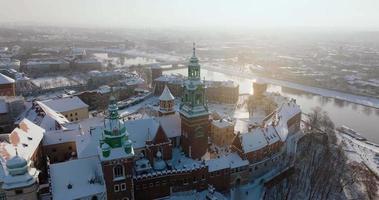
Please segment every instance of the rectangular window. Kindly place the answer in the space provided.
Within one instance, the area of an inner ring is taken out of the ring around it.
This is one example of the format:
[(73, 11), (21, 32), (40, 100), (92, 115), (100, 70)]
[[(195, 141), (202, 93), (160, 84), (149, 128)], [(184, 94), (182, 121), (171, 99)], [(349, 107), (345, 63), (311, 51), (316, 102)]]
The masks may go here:
[(114, 190), (115, 192), (119, 192), (120, 190), (119, 185), (117, 184), (115, 185), (114, 186)]
[(113, 169), (114, 180), (115, 179), (119, 180), (118, 179), (122, 180), (120, 179), (124, 178), (124, 167), (121, 165), (116, 165)]
[(121, 191), (125, 191), (126, 189), (126, 183), (122, 183), (121, 186)]
[(195, 177), (193, 177), (193, 182), (196, 183), (197, 183), (197, 178)]
[(22, 194), (23, 192), (23, 190), (21, 189), (16, 189), (15, 192), (16, 196), (18, 194)]

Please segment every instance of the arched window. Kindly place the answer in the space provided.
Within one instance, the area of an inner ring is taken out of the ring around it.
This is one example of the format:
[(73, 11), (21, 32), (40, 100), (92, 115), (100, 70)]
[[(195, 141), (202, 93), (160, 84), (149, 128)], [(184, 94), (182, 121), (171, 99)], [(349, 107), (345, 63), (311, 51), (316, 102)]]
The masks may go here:
[(115, 166), (113, 170), (114, 172), (114, 178), (123, 177), (124, 177), (124, 167), (122, 165), (118, 165), (116, 166)]

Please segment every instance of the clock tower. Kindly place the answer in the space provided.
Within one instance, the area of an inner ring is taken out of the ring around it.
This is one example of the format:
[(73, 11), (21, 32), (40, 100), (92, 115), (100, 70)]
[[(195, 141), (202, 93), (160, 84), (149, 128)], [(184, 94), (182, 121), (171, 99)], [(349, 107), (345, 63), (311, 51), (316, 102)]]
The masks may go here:
[(208, 108), (206, 103), (204, 83), (200, 80), (200, 67), (198, 58), (196, 56), (195, 47), (195, 43), (193, 46), (193, 54), (189, 61), (188, 68), (188, 80), (185, 81), (182, 99), (182, 102), (180, 106), (181, 126), (181, 142), (183, 150), (188, 156), (195, 159), (199, 159), (206, 153), (208, 146), (209, 118)]
[(133, 167), (134, 165), (134, 150), (126, 128), (118, 113), (118, 108), (114, 97), (112, 96), (110, 100), (110, 104), (108, 108), (108, 113), (104, 121), (104, 128), (102, 136), (100, 140), (100, 146), (98, 149), (99, 156), (105, 179), (107, 199), (125, 199), (129, 200), (134, 199)]

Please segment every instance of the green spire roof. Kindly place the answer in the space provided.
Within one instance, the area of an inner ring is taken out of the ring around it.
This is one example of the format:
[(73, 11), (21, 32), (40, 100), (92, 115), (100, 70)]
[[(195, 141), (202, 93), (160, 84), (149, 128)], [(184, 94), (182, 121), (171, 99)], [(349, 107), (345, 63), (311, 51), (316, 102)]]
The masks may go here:
[(191, 58), (190, 59), (188, 67), (188, 78), (191, 80), (200, 80), (200, 67), (198, 58), (196, 56), (196, 52), (195, 43), (193, 43), (193, 53)]
[(107, 116), (105, 117), (104, 126), (103, 139), (100, 141), (100, 145), (103, 157), (107, 157), (111, 155), (112, 150), (118, 148), (123, 148), (126, 154), (133, 152), (132, 147), (132, 142), (128, 138), (127, 131), (123, 121), (118, 113), (118, 107), (115, 98), (111, 95), (110, 102), (108, 109)]

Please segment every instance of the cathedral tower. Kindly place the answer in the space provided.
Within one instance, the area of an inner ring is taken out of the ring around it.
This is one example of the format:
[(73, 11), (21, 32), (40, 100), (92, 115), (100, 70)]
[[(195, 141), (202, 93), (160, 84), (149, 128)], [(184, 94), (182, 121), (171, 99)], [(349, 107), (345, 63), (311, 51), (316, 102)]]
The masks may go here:
[(185, 81), (184, 86), (184, 90), (182, 98), (182, 102), (180, 107), (181, 123), (181, 131), (182, 147), (185, 153), (189, 156), (195, 159), (199, 159), (206, 153), (208, 146), (209, 118), (209, 114), (206, 102), (205, 93), (204, 83), (200, 80), (200, 66), (198, 58), (196, 56), (195, 45), (194, 43), (193, 50), (193, 54), (189, 61), (188, 68), (188, 80)]
[(131, 140), (128, 139), (128, 134), (125, 126), (118, 113), (118, 108), (114, 97), (112, 95), (107, 115), (104, 122), (104, 130), (100, 142), (99, 155), (105, 179), (107, 195), (107, 199), (133, 199), (133, 193), (134, 189), (132, 175), (133, 177), (134, 152)]

